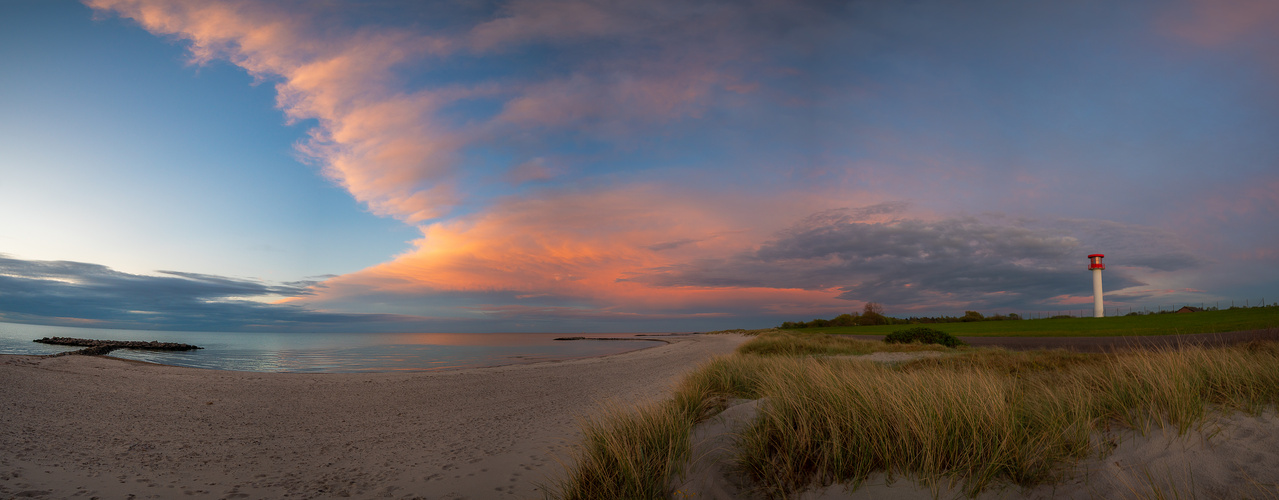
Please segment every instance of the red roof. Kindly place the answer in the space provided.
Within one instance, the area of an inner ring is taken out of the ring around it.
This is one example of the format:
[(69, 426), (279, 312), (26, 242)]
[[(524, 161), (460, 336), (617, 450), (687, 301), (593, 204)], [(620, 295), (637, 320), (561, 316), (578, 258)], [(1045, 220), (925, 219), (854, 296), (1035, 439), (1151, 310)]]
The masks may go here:
[(1088, 256), (1089, 258), (1098, 257), (1104, 257), (1104, 255), (1102, 254), (1092, 254)]

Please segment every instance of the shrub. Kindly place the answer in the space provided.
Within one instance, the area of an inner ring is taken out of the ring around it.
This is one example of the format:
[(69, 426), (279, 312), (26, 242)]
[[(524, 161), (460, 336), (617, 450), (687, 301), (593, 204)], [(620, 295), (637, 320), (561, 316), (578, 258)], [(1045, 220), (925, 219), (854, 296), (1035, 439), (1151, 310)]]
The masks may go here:
[(857, 315), (847, 314), (842, 314), (830, 320), (831, 326), (856, 326), (859, 318)]
[(917, 342), (927, 344), (939, 344), (948, 347), (955, 347), (966, 344), (953, 336), (947, 333), (927, 327), (916, 327), (908, 329), (895, 331), (885, 337), (884, 342), (889, 343), (908, 343)]
[(959, 319), (962, 322), (972, 322), (983, 321), (986, 319), (980, 312), (976, 311), (965, 311), (965, 315)]

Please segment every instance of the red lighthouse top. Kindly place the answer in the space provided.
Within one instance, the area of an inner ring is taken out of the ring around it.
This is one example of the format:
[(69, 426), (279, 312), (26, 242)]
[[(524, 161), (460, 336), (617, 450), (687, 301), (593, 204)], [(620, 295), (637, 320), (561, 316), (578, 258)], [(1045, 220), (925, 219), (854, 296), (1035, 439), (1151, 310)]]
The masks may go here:
[(1105, 266), (1102, 261), (1104, 254), (1092, 254), (1088, 256), (1090, 260), (1089, 270), (1104, 270)]

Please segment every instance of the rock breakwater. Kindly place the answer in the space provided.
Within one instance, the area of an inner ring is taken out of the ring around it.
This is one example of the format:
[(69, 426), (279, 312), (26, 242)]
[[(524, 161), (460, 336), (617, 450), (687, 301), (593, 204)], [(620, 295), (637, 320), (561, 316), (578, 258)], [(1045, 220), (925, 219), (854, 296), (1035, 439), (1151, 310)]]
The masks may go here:
[(116, 349), (135, 349), (173, 351), (182, 351), (202, 349), (202, 347), (186, 344), (168, 342), (146, 341), (121, 341), (86, 339), (62, 337), (46, 337), (34, 340), (34, 342), (55, 345), (80, 346), (87, 348), (76, 351), (71, 351), (57, 354), (54, 356), (69, 355), (104, 355)]

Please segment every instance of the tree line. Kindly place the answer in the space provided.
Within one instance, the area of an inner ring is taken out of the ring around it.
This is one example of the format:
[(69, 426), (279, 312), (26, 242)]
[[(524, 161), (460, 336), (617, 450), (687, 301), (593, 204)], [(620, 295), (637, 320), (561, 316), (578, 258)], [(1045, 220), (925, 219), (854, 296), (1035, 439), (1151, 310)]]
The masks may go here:
[(906, 318), (897, 318), (885, 316), (881, 305), (874, 302), (867, 302), (860, 313), (845, 313), (830, 319), (814, 319), (810, 321), (784, 322), (778, 327), (782, 329), (793, 329), (830, 327), (884, 325), (949, 323), (964, 322), (1018, 320), (1024, 319), (1019, 315), (1014, 313), (1003, 315), (998, 314), (986, 316), (976, 311), (965, 311), (964, 315), (959, 317), (947, 316), (914, 316)]

